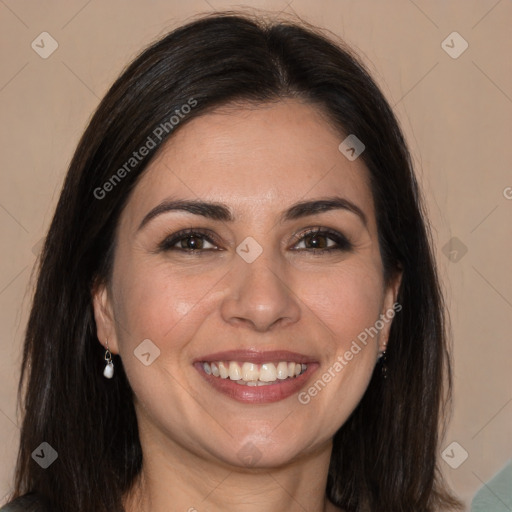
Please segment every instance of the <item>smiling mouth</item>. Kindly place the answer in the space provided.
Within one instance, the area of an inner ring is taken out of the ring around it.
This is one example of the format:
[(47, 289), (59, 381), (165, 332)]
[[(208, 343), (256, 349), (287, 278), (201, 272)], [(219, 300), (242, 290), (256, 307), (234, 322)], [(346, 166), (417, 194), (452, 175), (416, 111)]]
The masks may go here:
[(262, 350), (246, 349), (244, 350), (229, 350), (201, 356), (194, 361), (193, 365), (211, 389), (229, 398), (244, 404), (267, 404), (284, 400), (299, 392), (307, 383), (319, 367), (319, 362), (312, 356), (284, 350)]
[(302, 375), (307, 369), (307, 364), (290, 361), (267, 362), (262, 364), (258, 364), (251, 362), (227, 361), (215, 361), (213, 362), (202, 362), (202, 368), (205, 373), (221, 380), (230, 380), (244, 386), (264, 386), (274, 384), (283, 383)]

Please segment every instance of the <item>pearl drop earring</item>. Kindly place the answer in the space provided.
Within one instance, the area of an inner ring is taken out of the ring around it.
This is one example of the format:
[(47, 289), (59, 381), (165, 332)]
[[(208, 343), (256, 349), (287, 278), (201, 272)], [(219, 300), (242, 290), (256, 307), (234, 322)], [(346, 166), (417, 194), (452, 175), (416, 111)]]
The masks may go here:
[(106, 362), (106, 365), (103, 372), (104, 377), (110, 379), (113, 377), (114, 373), (114, 366), (112, 360), (112, 355), (109, 349), (108, 348), (108, 339), (106, 342), (106, 350), (104, 358)]

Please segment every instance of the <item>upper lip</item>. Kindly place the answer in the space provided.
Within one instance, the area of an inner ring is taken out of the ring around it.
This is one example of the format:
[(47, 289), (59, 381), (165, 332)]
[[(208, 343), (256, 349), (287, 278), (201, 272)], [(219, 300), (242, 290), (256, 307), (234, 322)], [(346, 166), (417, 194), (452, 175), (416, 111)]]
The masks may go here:
[(228, 351), (218, 352), (199, 357), (194, 362), (236, 361), (251, 362), (257, 364), (261, 364), (276, 361), (283, 361), (300, 363), (305, 364), (318, 362), (315, 358), (302, 354), (285, 350), (272, 350), (268, 351), (254, 350), (232, 350)]

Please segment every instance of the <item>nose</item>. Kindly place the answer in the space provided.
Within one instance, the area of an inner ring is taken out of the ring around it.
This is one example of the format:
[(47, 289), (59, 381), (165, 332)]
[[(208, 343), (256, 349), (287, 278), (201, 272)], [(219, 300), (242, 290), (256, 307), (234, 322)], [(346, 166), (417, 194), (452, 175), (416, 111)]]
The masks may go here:
[(247, 263), (241, 259), (236, 263), (230, 274), (229, 292), (223, 300), (221, 307), (221, 314), (224, 320), (234, 326), (244, 326), (259, 332), (264, 332), (278, 326), (283, 326), (295, 323), (300, 319), (300, 303), (299, 299), (292, 289), (289, 277), (283, 264), (265, 255), (265, 250), (261, 256), (251, 263)]

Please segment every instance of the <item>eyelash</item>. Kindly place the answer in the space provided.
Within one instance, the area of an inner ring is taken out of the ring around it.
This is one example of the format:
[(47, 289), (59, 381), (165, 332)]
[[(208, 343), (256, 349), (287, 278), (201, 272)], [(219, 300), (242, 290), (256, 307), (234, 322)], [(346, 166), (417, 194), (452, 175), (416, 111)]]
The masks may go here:
[[(293, 237), (295, 246), (304, 239), (308, 237), (314, 238), (319, 236), (323, 236), (328, 238), (335, 242), (338, 246), (321, 249), (310, 248), (302, 249), (295, 249), (295, 251), (307, 251), (317, 255), (328, 253), (335, 251), (350, 251), (354, 248), (349, 240), (343, 235), (327, 228), (316, 227), (307, 230)], [(187, 229), (178, 232), (168, 237), (161, 242), (158, 247), (159, 251), (169, 251), (173, 250), (198, 255), (203, 252), (217, 249), (187, 249), (174, 247), (179, 241), (189, 238), (198, 238), (203, 239), (215, 246), (217, 245), (215, 238), (209, 231), (200, 229)]]

